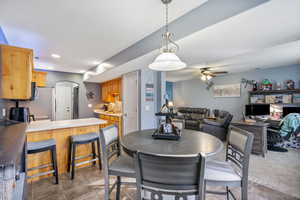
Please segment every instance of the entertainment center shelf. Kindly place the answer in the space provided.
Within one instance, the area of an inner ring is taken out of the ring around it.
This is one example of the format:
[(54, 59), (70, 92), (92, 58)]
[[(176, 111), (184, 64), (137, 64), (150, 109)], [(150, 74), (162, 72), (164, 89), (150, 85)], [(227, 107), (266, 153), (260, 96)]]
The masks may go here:
[(263, 90), (253, 91), (249, 91), (249, 103), (252, 104), (278, 104), (285, 105), (300, 104), (300, 89), (296, 89), (292, 90)]
[(273, 90), (265, 91), (261, 90), (255, 91), (250, 91), (249, 94), (252, 95), (264, 95), (279, 94), (290, 94), (299, 93), (300, 95), (300, 89), (297, 89), (293, 90)]

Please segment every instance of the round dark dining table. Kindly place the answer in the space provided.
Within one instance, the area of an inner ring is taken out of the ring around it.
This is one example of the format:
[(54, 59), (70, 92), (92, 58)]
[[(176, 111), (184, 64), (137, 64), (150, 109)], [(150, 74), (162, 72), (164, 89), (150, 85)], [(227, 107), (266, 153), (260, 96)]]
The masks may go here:
[(222, 151), (223, 147), (223, 142), (219, 139), (213, 136), (203, 132), (184, 129), (182, 131), (182, 135), (180, 139), (176, 141), (174, 140), (166, 140), (156, 139), (152, 138), (152, 135), (155, 130), (150, 128), (149, 130), (145, 130), (133, 132), (126, 135), (121, 139), (121, 144), (124, 149), (124, 151), (131, 155), (138, 151), (140, 152), (163, 156), (189, 157), (196, 156), (200, 153), (204, 154), (207, 157), (214, 155)]

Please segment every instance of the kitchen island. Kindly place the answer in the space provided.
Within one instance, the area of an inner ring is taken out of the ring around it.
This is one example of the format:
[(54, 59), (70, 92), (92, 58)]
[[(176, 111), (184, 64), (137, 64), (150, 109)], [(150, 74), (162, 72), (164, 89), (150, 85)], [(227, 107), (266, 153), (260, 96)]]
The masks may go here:
[[(68, 159), (70, 140), (70, 136), (84, 134), (94, 132), (98, 132), (100, 128), (107, 126), (107, 121), (105, 120), (94, 118), (86, 118), (84, 119), (65, 120), (57, 121), (52, 121), (48, 120), (36, 121), (30, 123), (26, 131), (27, 133), (27, 142), (34, 142), (41, 141), (49, 139), (55, 139), (56, 143), (57, 153), (58, 168), (59, 174), (66, 173), (68, 166)], [(28, 155), (27, 162), (29, 168), (35, 167), (49, 163), (51, 163), (51, 157), (49, 151), (40, 153)], [(82, 156), (91, 154), (92, 150), (91, 145), (81, 145), (77, 147), (76, 156)], [(49, 171), (50, 168), (44, 168), (31, 171), (27, 171), (29, 176), (33, 174)], [(28, 180), (31, 181), (35, 181), (48, 176), (53, 176), (51, 175), (46, 175), (44, 176), (36, 177)], [(79, 167), (85, 167), (92, 164), (88, 162), (88, 164)], [(87, 160), (90, 158), (84, 158), (79, 161)]]

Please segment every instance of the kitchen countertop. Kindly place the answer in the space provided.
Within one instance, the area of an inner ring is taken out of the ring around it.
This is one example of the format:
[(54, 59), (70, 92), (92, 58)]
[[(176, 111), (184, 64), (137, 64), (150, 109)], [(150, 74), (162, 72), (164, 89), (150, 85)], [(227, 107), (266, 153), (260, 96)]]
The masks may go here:
[(113, 113), (98, 109), (96, 109), (95, 108), (94, 113), (105, 115), (117, 117), (120, 117), (124, 114), (120, 113)]
[(14, 165), (21, 154), (23, 150), (25, 140), (26, 136), (25, 132), (26, 128), (26, 123), (21, 123), (5, 124), (9, 122), (10, 121), (1, 121), (0, 130), (0, 166)]
[(29, 124), (27, 128), (26, 132), (33, 132), (51, 130), (58, 129), (69, 128), (85, 126), (91, 126), (96, 125), (105, 124), (108, 122), (107, 121), (96, 118), (84, 118), (82, 119), (66, 120), (52, 121), (48, 120), (34, 121)]

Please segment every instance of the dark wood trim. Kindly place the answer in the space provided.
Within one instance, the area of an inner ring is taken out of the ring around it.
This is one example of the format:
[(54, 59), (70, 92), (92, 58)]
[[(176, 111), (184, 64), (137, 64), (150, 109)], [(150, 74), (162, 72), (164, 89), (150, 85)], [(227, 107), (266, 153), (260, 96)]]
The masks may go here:
[(257, 95), (262, 94), (266, 95), (271, 94), (287, 94), (300, 93), (300, 89), (296, 89), (294, 90), (275, 90), (265, 91), (261, 90), (255, 91), (250, 91), (249, 94), (252, 95)]

